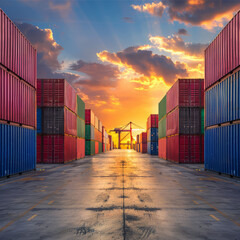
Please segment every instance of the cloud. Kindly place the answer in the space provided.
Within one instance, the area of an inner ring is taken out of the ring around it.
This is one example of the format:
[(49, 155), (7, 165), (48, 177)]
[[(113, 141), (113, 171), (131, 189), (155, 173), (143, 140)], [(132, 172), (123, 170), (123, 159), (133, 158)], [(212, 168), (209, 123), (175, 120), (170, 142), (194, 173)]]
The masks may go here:
[(117, 86), (116, 85), (120, 72), (118, 68), (114, 66), (109, 64), (93, 63), (89, 63), (82, 60), (78, 60), (78, 61), (74, 63), (70, 66), (70, 70), (76, 71), (87, 75), (87, 77), (79, 81), (82, 85), (96, 86), (111, 87)]
[(170, 37), (154, 36), (150, 36), (150, 40), (154, 45), (158, 47), (159, 50), (163, 50), (164, 51), (169, 52), (174, 55), (179, 55), (180, 58), (183, 59), (190, 61), (203, 61), (204, 59), (204, 51), (208, 45), (209, 44), (196, 43), (192, 43), (184, 42), (184, 40), (178, 35), (173, 35)]
[(240, 0), (163, 0), (159, 2), (147, 3), (143, 5), (132, 5), (133, 9), (139, 11), (148, 13), (155, 16), (162, 17), (163, 12), (167, 12), (168, 15), (171, 21), (177, 21), (182, 23), (202, 26), (206, 28), (210, 29), (214, 27), (222, 27), (225, 22), (230, 20), (233, 16), (234, 12), (238, 11), (240, 7)]
[(122, 51), (115, 53), (111, 53), (107, 51), (103, 51), (97, 54), (100, 60), (111, 63), (117, 66), (125, 68), (125, 71), (129, 71), (131, 74), (135, 73), (139, 76), (135, 80), (133, 77), (132, 81), (140, 81), (143, 85), (147, 85), (145, 81), (150, 83), (155, 81), (159, 82), (164, 82), (167, 84), (171, 84), (179, 77), (186, 77), (188, 74), (184, 64), (177, 62), (174, 63), (171, 59), (163, 55), (154, 54), (152, 51), (146, 50), (142, 50), (142, 47), (137, 47), (133, 46), (135, 47), (130, 47)]
[(67, 11), (70, 10), (72, 5), (72, 1), (70, 0), (66, 0), (68, 1), (59, 2), (61, 3), (57, 2), (57, 3), (53, 1), (50, 1), (49, 4), (49, 8), (52, 10), (61, 11), (59, 12), (63, 11)]
[(188, 33), (186, 29), (182, 28), (178, 30), (177, 34), (180, 35), (188, 35)]

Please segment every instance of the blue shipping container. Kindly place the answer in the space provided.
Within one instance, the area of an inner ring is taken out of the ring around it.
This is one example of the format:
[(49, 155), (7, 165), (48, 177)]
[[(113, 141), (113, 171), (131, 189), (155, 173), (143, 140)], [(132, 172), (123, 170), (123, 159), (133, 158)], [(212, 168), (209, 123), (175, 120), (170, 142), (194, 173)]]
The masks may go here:
[(231, 124), (233, 125), (224, 126), (205, 130), (204, 146), (205, 168), (211, 170), (218, 172), (240, 177), (240, 124)]
[(42, 133), (42, 109), (41, 108), (37, 108), (37, 133), (40, 134)]
[(147, 130), (147, 141), (152, 142), (158, 142), (158, 128), (151, 128)]
[(33, 130), (21, 127), (14, 126), (2, 124), (0, 124), (0, 177), (2, 177), (24, 172), (27, 171), (32, 170), (36, 168), (36, 130)]
[(232, 121), (240, 119), (240, 70), (227, 78), (207, 91), (205, 93), (205, 122), (206, 126), (210, 126)]
[(147, 145), (147, 150), (148, 154), (154, 155), (158, 155), (158, 142), (148, 142)]

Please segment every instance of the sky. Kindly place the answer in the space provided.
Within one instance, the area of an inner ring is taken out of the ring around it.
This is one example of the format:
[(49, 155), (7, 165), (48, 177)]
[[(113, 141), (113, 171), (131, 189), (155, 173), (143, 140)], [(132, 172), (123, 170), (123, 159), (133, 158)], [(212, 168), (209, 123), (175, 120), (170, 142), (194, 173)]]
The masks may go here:
[(204, 50), (240, 8), (240, 0), (170, 0), (154, 1), (132, 0), (0, 0), (0, 7), (20, 29), (36, 48), (38, 52), (38, 78), (66, 78), (76, 89), (79, 95), (85, 102), (87, 108), (91, 108), (106, 128), (110, 129), (124, 125), (131, 121), (146, 129), (146, 122), (149, 115), (158, 113), (158, 103), (178, 78), (204, 78)]

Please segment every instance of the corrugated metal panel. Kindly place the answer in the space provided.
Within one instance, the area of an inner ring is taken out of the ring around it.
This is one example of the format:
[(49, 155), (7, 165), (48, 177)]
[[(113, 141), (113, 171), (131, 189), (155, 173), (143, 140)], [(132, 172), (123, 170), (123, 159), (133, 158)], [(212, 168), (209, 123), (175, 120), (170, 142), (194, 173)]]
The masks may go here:
[(205, 130), (205, 150), (204, 154), (205, 158), (205, 169), (211, 170), (240, 177), (240, 124), (234, 124), (232, 125), (224, 126), (211, 129)]
[(158, 126), (158, 114), (152, 114), (148, 117), (147, 122), (147, 129), (152, 128), (157, 128)]
[(204, 134), (204, 116), (205, 116), (204, 112), (204, 108), (202, 108), (201, 111), (201, 134)]
[(23, 79), (35, 88), (36, 88), (36, 78), (37, 74), (36, 69), (36, 51), (31, 44), (27, 39), (14, 24), (0, 8), (0, 63), (18, 76)]
[(38, 86), (40, 87), (37, 91), (38, 106), (49, 107), (63, 107), (65, 106), (75, 113), (76, 113), (76, 93), (73, 87), (64, 79), (38, 79)]
[(0, 67), (0, 120), (4, 120), (21, 124), (34, 127), (36, 128), (36, 91), (34, 88), (17, 78)]
[(168, 113), (178, 106), (181, 107), (203, 107), (204, 105), (204, 98), (203, 79), (179, 79), (172, 87), (167, 93), (167, 113)]
[(166, 94), (159, 103), (158, 108), (159, 109), (158, 112), (158, 119), (161, 120), (166, 114), (166, 107), (167, 99)]
[(89, 124), (90, 126), (90, 124), (94, 126), (95, 121), (95, 117), (93, 111), (90, 109), (85, 109), (85, 120), (86, 124)]
[(41, 135), (37, 135), (37, 163), (41, 163), (42, 161), (42, 136)]
[(147, 141), (154, 142), (158, 142), (158, 128), (149, 128), (147, 131)]
[(93, 140), (86, 140), (85, 143), (85, 155), (95, 155), (95, 141)]
[(202, 163), (202, 146), (201, 148), (202, 140), (202, 136), (200, 135), (174, 135), (176, 136), (167, 137), (167, 159), (178, 163)]
[(85, 120), (85, 104), (83, 100), (77, 95), (77, 115), (84, 120)]
[(166, 132), (167, 136), (178, 134), (201, 134), (201, 108), (197, 108), (193, 107), (190, 108), (186, 107), (179, 107), (181, 108), (177, 108), (173, 111), (167, 115), (167, 117)]
[(85, 139), (79, 138), (77, 138), (77, 159), (84, 158), (85, 156)]
[(163, 159), (166, 159), (167, 157), (167, 138), (165, 137), (158, 140), (158, 156)]
[(147, 153), (147, 143), (140, 143), (140, 152), (143, 153)]
[(83, 120), (78, 117), (77, 118), (77, 137), (81, 138), (85, 138), (85, 121)]
[(226, 26), (219, 34), (215, 39), (208, 47), (205, 51), (205, 89), (206, 89), (223, 77), (229, 73), (240, 65), (240, 56), (239, 52), (240, 48), (240, 11), (235, 16)]
[(99, 142), (99, 153), (102, 153), (102, 144), (103, 143)]
[(232, 121), (240, 119), (240, 70), (225, 79), (205, 92), (205, 100), (206, 122), (206, 126), (210, 126)]
[(43, 109), (39, 108), (37, 110), (37, 133), (40, 134), (42, 133), (42, 110)]
[(165, 137), (166, 137), (166, 116), (164, 117), (159, 121), (158, 126), (158, 137), (159, 139)]
[(93, 130), (95, 130), (94, 126), (90, 125), (85, 125), (85, 136), (86, 140), (94, 140), (95, 138), (95, 131)]
[(139, 143), (147, 143), (147, 133), (146, 132), (142, 132), (140, 135), (139, 139)]
[(153, 155), (158, 155), (158, 142), (148, 142), (147, 145), (147, 150), (148, 154)]
[(95, 141), (95, 154), (98, 154), (99, 152), (99, 142), (97, 141)]
[(35, 169), (36, 167), (36, 130), (33, 130), (25, 128), (8, 125), (0, 124), (0, 177), (2, 177), (19, 173)]

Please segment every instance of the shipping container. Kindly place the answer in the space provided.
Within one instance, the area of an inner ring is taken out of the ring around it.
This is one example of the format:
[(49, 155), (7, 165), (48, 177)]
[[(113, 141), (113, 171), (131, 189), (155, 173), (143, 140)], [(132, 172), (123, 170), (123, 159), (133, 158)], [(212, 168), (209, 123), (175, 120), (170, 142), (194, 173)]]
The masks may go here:
[(102, 147), (102, 142), (99, 142), (99, 153), (102, 153), (102, 149), (103, 145)]
[(95, 135), (93, 134), (95, 134), (95, 130), (94, 126), (90, 125), (85, 125), (85, 139), (88, 140), (94, 140), (95, 139)]
[(32, 170), (36, 168), (36, 130), (34, 130), (22, 127), (14, 126), (10, 125), (0, 124), (0, 177), (3, 177)]
[(37, 163), (41, 163), (42, 161), (42, 135), (37, 135)]
[(165, 116), (159, 121), (158, 126), (158, 137), (159, 139), (165, 137), (166, 137), (166, 116)]
[(99, 119), (98, 122), (99, 120), (98, 125), (98, 129), (101, 133), (102, 131), (102, 123)]
[(204, 80), (202, 79), (179, 79), (171, 88), (167, 93), (167, 102), (166, 106), (167, 112), (168, 113), (178, 106), (181, 107), (204, 107)]
[(99, 128), (98, 123), (98, 119), (96, 115), (95, 116), (94, 125), (97, 130)]
[(173, 161), (177, 163), (203, 163), (202, 160), (202, 153), (203, 155), (202, 148), (202, 135), (174, 135), (176, 136), (167, 137), (167, 159), (171, 161)]
[(54, 164), (57, 163), (66, 163), (77, 159), (77, 137), (75, 137), (67, 135), (43, 135), (42, 138), (42, 163)]
[(0, 64), (2, 65), (32, 86), (36, 88), (37, 64), (37, 55), (36, 50), (29, 41), (0, 8)]
[(143, 153), (147, 153), (147, 142), (145, 143), (140, 143), (140, 152)]
[(77, 95), (77, 116), (83, 120), (85, 120), (85, 104), (83, 100)]
[(158, 128), (158, 114), (152, 114), (148, 117), (147, 122), (147, 129), (152, 128)]
[(37, 108), (37, 133), (40, 134), (42, 133), (42, 109), (41, 108)]
[(192, 108), (186, 107), (179, 107), (181, 108), (176, 108), (171, 112), (167, 115), (166, 126), (166, 135), (169, 136), (177, 134), (201, 134), (201, 108), (191, 107)]
[(51, 134), (62, 135), (66, 134), (74, 136), (77, 136), (77, 118), (76, 114), (69, 110), (69, 109), (61, 107), (47, 107), (42, 109), (43, 134)]
[(167, 159), (167, 138), (165, 137), (158, 140), (158, 154), (159, 158), (166, 159)]
[(66, 106), (68, 108), (73, 112), (76, 113), (76, 101), (77, 103), (76, 98), (77, 98), (75, 89), (64, 79), (38, 79), (38, 86), (41, 85), (40, 90), (37, 90), (37, 101), (38, 99), (37, 105), (40, 107), (62, 107)]
[(77, 137), (82, 138), (86, 139), (85, 138), (85, 121), (82, 119), (78, 117), (77, 118)]
[(139, 143), (147, 143), (147, 133), (146, 132), (142, 132), (140, 135), (139, 139)]
[(211, 126), (221, 124), (227, 122), (238, 120), (240, 119), (240, 70), (239, 70), (226, 78), (222, 81), (205, 92), (205, 97), (206, 119), (206, 126)]
[(85, 124), (88, 125), (93, 125), (94, 127), (95, 123), (95, 116), (92, 110), (90, 109), (86, 109), (85, 112)]
[(97, 141), (95, 141), (95, 154), (98, 154), (99, 152), (99, 142)]
[(158, 108), (159, 106), (158, 115), (158, 119), (161, 120), (166, 114), (166, 107), (167, 99), (166, 94), (159, 103)]
[(206, 169), (235, 176), (240, 177), (240, 124), (230, 124), (232, 125), (218, 127), (205, 130), (205, 143), (204, 141), (205, 149), (205, 167)]
[(95, 155), (95, 140), (86, 140), (85, 143), (85, 155)]
[(205, 113), (204, 112), (204, 108), (201, 108), (201, 134), (204, 134), (204, 119)]
[(158, 128), (149, 128), (147, 131), (147, 141), (152, 142), (158, 142)]
[(156, 142), (148, 142), (147, 145), (147, 150), (148, 154), (153, 155), (158, 155), (158, 141)]
[(77, 159), (84, 158), (85, 156), (85, 139), (83, 138), (77, 138)]
[(30, 126), (36, 128), (36, 90), (32, 87), (21, 80), (0, 67), (0, 120), (16, 123), (23, 125)]
[(137, 143), (139, 144), (139, 135), (137, 135), (136, 138)]
[(240, 38), (239, 34), (240, 24), (240, 11), (234, 17), (225, 27), (218, 35), (205, 51), (205, 89), (209, 88), (212, 85), (225, 76), (230, 73), (240, 65)]

